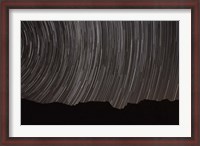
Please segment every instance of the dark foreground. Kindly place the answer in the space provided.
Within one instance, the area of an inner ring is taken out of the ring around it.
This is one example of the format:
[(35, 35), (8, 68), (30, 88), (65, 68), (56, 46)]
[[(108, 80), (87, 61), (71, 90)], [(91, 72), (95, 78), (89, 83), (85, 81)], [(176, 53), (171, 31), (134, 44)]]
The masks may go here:
[(71, 106), (59, 103), (43, 104), (38, 103), (22, 99), (21, 102), (21, 124), (24, 125), (179, 125), (179, 101), (177, 100), (172, 102), (165, 100), (159, 102), (155, 101), (150, 101), (146, 100), (142, 101), (138, 104), (128, 104), (125, 108), (121, 110), (114, 108), (107, 102), (96, 102), (80, 103), (75, 106)]

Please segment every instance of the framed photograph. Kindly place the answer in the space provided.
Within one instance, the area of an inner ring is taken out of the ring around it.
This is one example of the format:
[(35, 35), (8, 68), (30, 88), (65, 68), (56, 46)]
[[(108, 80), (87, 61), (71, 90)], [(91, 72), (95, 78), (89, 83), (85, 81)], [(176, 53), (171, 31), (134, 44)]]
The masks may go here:
[(119, 0), (97, 1), (68, 0), (64, 1), (12, 0), (1, 1), (1, 86), (1, 145), (123, 145), (147, 145), (158, 146), (162, 145), (195, 146), (200, 146), (199, 135), (199, 121), (200, 117), (199, 110), (199, 15), (199, 0), (191, 0), (174, 1), (166, 0), (159, 1), (149, 0), (135, 0), (123, 1)]

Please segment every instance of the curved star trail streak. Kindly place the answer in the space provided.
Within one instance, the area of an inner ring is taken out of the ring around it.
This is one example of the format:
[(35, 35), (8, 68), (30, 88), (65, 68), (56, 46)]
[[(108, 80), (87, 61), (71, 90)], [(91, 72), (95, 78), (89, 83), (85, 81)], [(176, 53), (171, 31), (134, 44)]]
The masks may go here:
[(107, 101), (114, 107), (119, 109), (123, 108), (129, 103), (137, 103), (143, 99), (159, 101), (165, 99), (173, 101), (179, 98), (179, 30), (179, 26), (178, 22), (172, 21), (21, 21), (21, 28), (21, 94), (23, 98), (42, 103), (60, 102), (70, 105), (75, 105), (80, 102), (97, 101), (103, 102)]

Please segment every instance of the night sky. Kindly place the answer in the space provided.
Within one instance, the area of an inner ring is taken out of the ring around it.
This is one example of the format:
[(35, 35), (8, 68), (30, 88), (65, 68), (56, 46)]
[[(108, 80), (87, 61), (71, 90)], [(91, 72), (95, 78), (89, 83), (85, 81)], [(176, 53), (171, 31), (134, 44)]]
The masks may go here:
[(76, 105), (79, 103), (94, 102), (109, 102), (112, 107), (123, 110), (128, 103), (134, 104), (144, 100), (160, 101), (165, 100), (174, 101), (179, 99), (179, 25), (178, 21), (21, 21), (21, 98), (40, 103), (48, 103), (57, 102), (69, 105)]

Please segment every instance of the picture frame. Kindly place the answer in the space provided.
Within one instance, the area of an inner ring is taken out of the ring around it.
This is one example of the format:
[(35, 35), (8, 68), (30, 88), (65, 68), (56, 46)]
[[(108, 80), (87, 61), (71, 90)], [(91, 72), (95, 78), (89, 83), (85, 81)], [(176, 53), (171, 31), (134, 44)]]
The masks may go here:
[[(74, 1), (70, 0), (62, 1), (56, 1), (52, 0), (48, 1), (28, 0), (29, 1), (17, 0), (5, 0), (1, 2), (1, 70), (1, 121), (1, 145), (58, 145), (150, 145), (154, 146), (159, 145), (189, 145), (196, 146), (200, 145), (199, 135), (200, 129), (199, 122), (200, 120), (199, 107), (199, 43), (199, 0), (184, 0), (180, 1), (176, 0), (175, 1), (165, 0), (160, 1), (148, 0), (136, 1), (138, 0), (124, 1), (116, 0), (102, 1), (89, 1), (91, 0), (82, 1), (78, 0)], [(192, 65), (191, 74), (192, 74), (191, 83), (192, 83), (191, 88), (192, 97), (191, 102), (191, 137), (9, 137), (9, 133), (10, 129), (9, 124), (9, 86), (9, 52), (9, 24), (10, 26), (9, 14), (11, 9), (169, 9), (191, 9), (191, 42), (192, 54), (191, 67)]]

